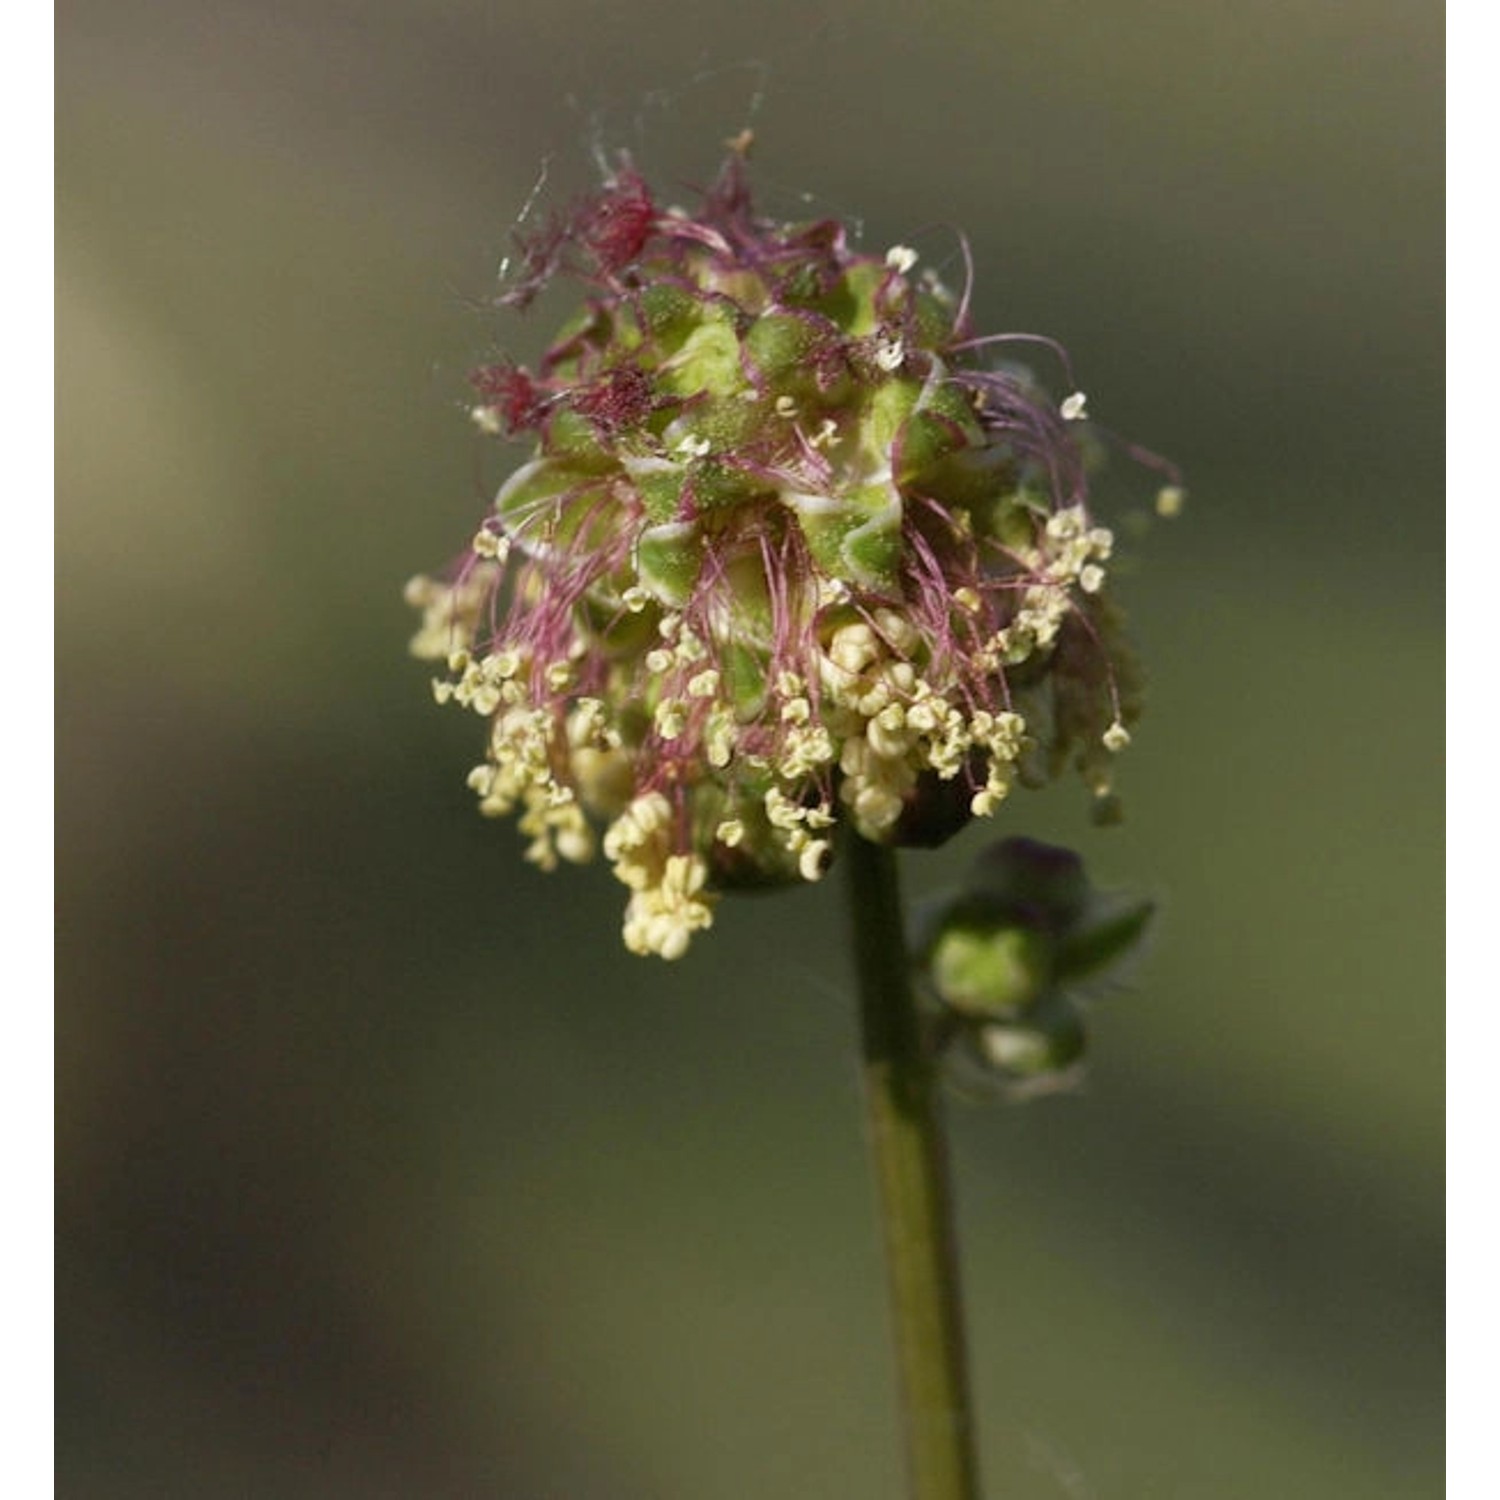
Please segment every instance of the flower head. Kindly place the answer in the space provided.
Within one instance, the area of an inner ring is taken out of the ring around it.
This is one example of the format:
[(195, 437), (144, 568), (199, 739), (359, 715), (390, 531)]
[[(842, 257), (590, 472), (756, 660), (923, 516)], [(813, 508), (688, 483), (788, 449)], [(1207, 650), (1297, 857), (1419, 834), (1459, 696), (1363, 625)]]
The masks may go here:
[(1090, 513), (1085, 470), (1093, 447), (1081, 392), (1055, 402), (1024, 370), (992, 363), (1002, 339), (975, 338), (966, 308), (901, 245), (874, 256), (854, 248), (840, 223), (775, 224), (753, 213), (740, 154), (733, 154), (695, 212), (663, 207), (627, 165), (591, 198), (523, 241), (522, 274), (502, 301), (522, 307), (557, 275), (583, 283), (584, 304), (532, 371), (505, 361), (474, 372), (475, 422), (486, 434), (520, 436), (534, 444), (446, 579), (413, 579), (407, 599), (425, 613), (412, 650), (447, 665), (435, 694), (477, 712), (490, 725), (486, 760), (469, 777), (487, 815), (518, 813), (531, 860), (546, 869), (602, 851), (630, 892), (623, 937), (632, 951), (679, 957), (727, 888), (818, 880), (828, 867), (836, 823), (879, 842), (933, 843), (998, 807), (1015, 784), (1039, 784), (1072, 765), (1101, 799), (1138, 709), (1138, 678), (1106, 589), (1113, 537)]

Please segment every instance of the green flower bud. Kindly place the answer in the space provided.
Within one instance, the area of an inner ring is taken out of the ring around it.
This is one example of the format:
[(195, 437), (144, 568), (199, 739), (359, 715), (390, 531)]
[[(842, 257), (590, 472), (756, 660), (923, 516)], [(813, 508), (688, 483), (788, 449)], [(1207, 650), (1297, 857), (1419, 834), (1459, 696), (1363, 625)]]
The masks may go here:
[(979, 921), (948, 920), (927, 955), (927, 976), (933, 991), (944, 1005), (964, 1015), (1012, 1018), (1043, 995), (1052, 978), (1050, 949), (1044, 935), (1019, 926), (999, 926)]
[(1087, 1038), (1079, 986), (1115, 976), (1139, 950), (1154, 909), (1150, 900), (1096, 892), (1075, 852), (1013, 837), (990, 847), (976, 861), (964, 886), (919, 912), (912, 947), (922, 984), (939, 1016), (938, 1030), (955, 1073), (973, 1082), (977, 1071), (1004, 1088), (1068, 1073), (1081, 1059)]

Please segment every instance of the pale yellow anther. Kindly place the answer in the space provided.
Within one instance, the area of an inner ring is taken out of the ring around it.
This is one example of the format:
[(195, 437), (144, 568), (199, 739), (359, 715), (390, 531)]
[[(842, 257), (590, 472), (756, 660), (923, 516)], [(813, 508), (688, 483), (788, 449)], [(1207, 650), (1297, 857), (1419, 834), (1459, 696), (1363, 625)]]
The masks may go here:
[(654, 717), (654, 721), (657, 733), (663, 740), (672, 740), (678, 738), (685, 728), (687, 716), (686, 705), (679, 700), (672, 698), (662, 700), (657, 706)]
[(886, 607), (875, 610), (874, 623), (880, 634), (895, 652), (902, 654), (911, 652), (920, 642), (920, 633), (915, 625), (905, 614)]
[(643, 879), (627, 879), (634, 892), (626, 910), (622, 939), (632, 952), (644, 954), (653, 953), (670, 961), (681, 957), (686, 951), (693, 933), (712, 926), (712, 897), (702, 895), (707, 877), (707, 867), (701, 856), (673, 853), (653, 863)]
[(878, 719), (871, 722), (867, 730), (867, 739), (875, 754), (885, 760), (896, 761), (907, 755), (912, 747), (912, 737), (899, 730), (887, 729)]
[(499, 563), (504, 563), (508, 558), (511, 548), (511, 541), (507, 536), (485, 528), (476, 533), (471, 545), (473, 551), (477, 556)]
[(595, 847), (595, 838), (593, 832), (580, 812), (575, 820), (569, 820), (553, 830), (558, 852), (564, 859), (577, 864), (586, 863), (592, 859)]
[(860, 622), (841, 627), (834, 634), (829, 650), (829, 658), (837, 667), (850, 674), (858, 673), (879, 655), (875, 633), (868, 624)]
[(588, 746), (600, 746), (608, 743), (610, 735), (607, 725), (607, 713), (602, 700), (592, 697), (579, 699), (567, 722), (566, 731), (569, 747), (576, 749)]
[(792, 726), (776, 763), (776, 770), (789, 781), (801, 780), (835, 758), (835, 750), (832, 738), (824, 725)]
[(905, 721), (907, 727), (920, 734), (929, 734), (936, 729), (941, 721), (937, 710), (930, 701), (922, 701), (915, 704), (906, 711)]
[(798, 865), (799, 873), (805, 881), (814, 882), (819, 881), (827, 871), (831, 857), (831, 843), (827, 840), (811, 840), (804, 845), (798, 857)]
[(717, 694), (720, 683), (720, 673), (714, 669), (707, 669), (698, 673), (687, 682), (688, 696), (696, 698), (711, 698)]
[(1082, 508), (1074, 506), (1053, 512), (1049, 517), (1045, 526), (1046, 535), (1054, 540), (1065, 541), (1083, 534), (1085, 527), (1085, 516)]
[(1100, 590), (1105, 580), (1104, 570), (1096, 564), (1088, 564), (1081, 569), (1078, 576), (1079, 586), (1083, 592), (1091, 594), (1096, 593)]
[(641, 613), (650, 602), (651, 596), (645, 589), (637, 585), (633, 585), (625, 590), (621, 596), (621, 601), (626, 610), (632, 613)]
[(1119, 720), (1115, 720), (1105, 731), (1102, 737), (1102, 742), (1105, 748), (1112, 752), (1119, 752), (1129, 745), (1131, 737), (1128, 731)]
[(734, 746), (738, 737), (738, 730), (731, 713), (720, 707), (711, 713), (704, 733), (705, 747), (710, 765), (716, 769), (724, 769), (732, 759)]
[(920, 279), (924, 289), (946, 305), (952, 305), (956, 299), (952, 290), (944, 284), (934, 267), (923, 268)]
[(701, 639), (689, 629), (682, 629), (675, 650), (676, 659), (683, 665), (691, 665), (706, 658), (708, 651)]
[(1182, 514), (1186, 501), (1186, 492), (1181, 486), (1169, 485), (1160, 489), (1156, 497), (1155, 506), (1156, 513), (1163, 518), (1174, 518)]
[(773, 787), (765, 795), (764, 804), (767, 817), (772, 826), (784, 830), (791, 830), (799, 827), (803, 819), (803, 809), (789, 798), (777, 788)]
[(492, 561), (482, 560), (474, 565), (464, 579), (457, 583), (446, 584), (421, 574), (409, 580), (404, 589), (406, 603), (423, 611), (422, 625), (408, 643), (411, 654), (422, 660), (443, 661), (454, 649), (472, 638), (499, 577), (499, 566)]
[(896, 823), (900, 816), (903, 805), (903, 798), (891, 788), (879, 783), (869, 783), (859, 787), (854, 797), (852, 808), (859, 830), (867, 836), (881, 837)]
[[(467, 706), (480, 716), (489, 716), (501, 705), (501, 684), (491, 682), (480, 682), (471, 686), (467, 693)], [(460, 691), (460, 701), (464, 701), (464, 695)]]

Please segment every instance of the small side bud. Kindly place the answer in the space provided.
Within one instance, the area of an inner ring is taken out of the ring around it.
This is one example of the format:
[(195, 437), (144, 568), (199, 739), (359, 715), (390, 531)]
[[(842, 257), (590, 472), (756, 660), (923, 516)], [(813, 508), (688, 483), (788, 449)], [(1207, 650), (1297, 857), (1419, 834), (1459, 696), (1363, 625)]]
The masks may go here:
[(1075, 1077), (1087, 1043), (1083, 988), (1115, 979), (1141, 948), (1155, 908), (1149, 900), (1094, 890), (1075, 852), (1014, 837), (993, 845), (977, 860), (966, 885), (920, 912), (912, 946), (923, 991), (934, 1008), (945, 1064), (954, 1079), (1017, 1098), (1058, 1088)]
[(947, 923), (929, 953), (927, 968), (929, 983), (943, 1004), (967, 1016), (986, 1017), (1017, 1014), (1042, 995), (1051, 978), (1048, 945), (1043, 934), (1020, 926), (999, 926), (976, 917), (973, 921), (960, 920)]

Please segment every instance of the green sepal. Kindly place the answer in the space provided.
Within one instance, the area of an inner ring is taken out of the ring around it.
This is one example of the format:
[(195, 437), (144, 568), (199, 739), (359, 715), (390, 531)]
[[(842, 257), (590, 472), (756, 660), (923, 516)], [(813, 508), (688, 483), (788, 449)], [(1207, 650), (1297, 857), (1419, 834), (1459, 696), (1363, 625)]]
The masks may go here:
[(663, 433), (662, 441), (670, 450), (687, 437), (706, 441), (714, 453), (736, 451), (753, 439), (766, 420), (765, 412), (758, 401), (742, 399), (745, 394), (754, 394), (745, 387), (729, 397), (714, 397), (691, 402), (672, 420)]
[(709, 625), (714, 637), (722, 648), (742, 645), (764, 656), (770, 651), (774, 630), (774, 612), (763, 560), (757, 549), (741, 545), (737, 548), (725, 548), (721, 559), (723, 588), (716, 593), (723, 606)]
[(722, 683), (738, 720), (743, 723), (755, 719), (763, 711), (767, 698), (765, 654), (742, 642), (732, 640), (719, 647), (719, 661)]
[(824, 335), (812, 318), (787, 312), (768, 312), (754, 321), (744, 336), (744, 352), (755, 368), (770, 384), (778, 385), (802, 371), (810, 354)]
[[(897, 484), (904, 489), (925, 479), (943, 459), (968, 448), (968, 436), (957, 422), (932, 410), (916, 410), (902, 425), (895, 441), (893, 453), (893, 470)], [(922, 483), (923, 493), (939, 493), (946, 499), (949, 487), (934, 477), (933, 483)]]
[(861, 427), (861, 437), (866, 451), (882, 464), (888, 461), (899, 436), (920, 401), (922, 388), (919, 382), (899, 377), (884, 381), (872, 391)]
[(636, 657), (648, 650), (657, 638), (661, 611), (655, 604), (633, 611), (626, 608), (621, 595), (635, 580), (633, 575), (616, 576), (591, 586), (581, 598), (575, 613), (580, 626), (608, 657), (615, 659)]
[(783, 496), (795, 515), (816, 565), (828, 576), (852, 581), (869, 588), (889, 590), (898, 584), (902, 550), (900, 498), (884, 483), (856, 487), (846, 499), (795, 493)]
[(548, 416), (543, 432), (542, 449), (548, 457), (564, 460), (578, 467), (600, 472), (614, 463), (614, 458), (604, 447), (593, 424), (581, 414), (565, 406), (558, 406)]
[(904, 552), (902, 529), (903, 512), (900, 500), (887, 486), (879, 485), (855, 492), (863, 499), (872, 499), (880, 503), (880, 509), (848, 533), (844, 540), (842, 551), (845, 566), (841, 574), (866, 587), (887, 591), (895, 590), (900, 580), (900, 567)]
[(875, 304), (875, 295), (885, 277), (887, 268), (879, 261), (867, 260), (852, 264), (827, 293), (810, 301), (810, 307), (833, 320), (847, 336), (860, 337), (875, 333), (880, 320)]
[(1138, 951), (1155, 914), (1155, 902), (1148, 898), (1101, 897), (1094, 900), (1059, 942), (1055, 960), (1059, 981), (1083, 980), (1102, 974), (1115, 967)]
[(667, 522), (644, 529), (637, 541), (635, 563), (641, 586), (669, 608), (680, 608), (687, 602), (698, 579), (704, 555), (704, 540), (696, 522)]
[(599, 347), (607, 345), (613, 336), (613, 320), (607, 311), (596, 302), (590, 301), (580, 308), (562, 324), (552, 342), (549, 363), (552, 373), (559, 376), (570, 377), (576, 374), (581, 345), (590, 344)]
[(599, 472), (550, 458), (540, 458), (520, 467), (499, 490), (494, 508), (512, 539), (526, 551), (569, 545), (577, 541), (586, 519), (590, 524), (590, 536), (584, 540), (590, 546), (602, 545), (610, 528), (599, 502), (609, 483)]
[(674, 353), (702, 317), (703, 301), (685, 288), (669, 283), (658, 282), (643, 288), (634, 300), (634, 308), (642, 334), (658, 344), (664, 354)]
[[(991, 448), (953, 456), (930, 480), (935, 484), (947, 484), (940, 497), (968, 506), (976, 534), (989, 537), (1013, 552), (1036, 546), (1038, 527), (1051, 511), (1027, 491), (1015, 489), (1009, 459), (997, 449)], [(955, 496), (971, 488), (959, 501)]]
[[(1014, 468), (1009, 456), (994, 446), (967, 445), (940, 456), (922, 470), (902, 479), (903, 488), (910, 488), (951, 508), (968, 508), (978, 534), (994, 537), (1010, 547), (1029, 546), (1034, 539), (1029, 514), (1008, 495), (1014, 485)], [(1018, 528), (1010, 522), (1016, 516), (1022, 524)]]
[(668, 459), (654, 457), (643, 459), (625, 459), (624, 465), (632, 486), (640, 500), (648, 521), (656, 525), (672, 520), (679, 512), (686, 471), (682, 465)]
[(669, 364), (660, 368), (658, 379), (664, 390), (679, 396), (689, 396), (704, 392), (719, 396), (729, 396), (743, 387), (745, 383), (740, 364), (739, 341), (734, 329), (727, 321), (716, 319), (702, 323), (689, 334)]
[(715, 459), (706, 459), (690, 465), (686, 485), (698, 510), (706, 512), (729, 509), (766, 492), (766, 482), (757, 475)]
[(923, 348), (941, 348), (949, 342), (953, 335), (953, 309), (948, 302), (928, 291), (919, 288), (912, 298), (911, 305), (917, 342)]

